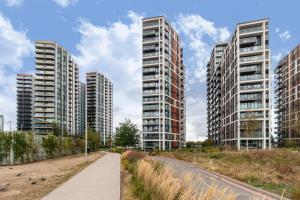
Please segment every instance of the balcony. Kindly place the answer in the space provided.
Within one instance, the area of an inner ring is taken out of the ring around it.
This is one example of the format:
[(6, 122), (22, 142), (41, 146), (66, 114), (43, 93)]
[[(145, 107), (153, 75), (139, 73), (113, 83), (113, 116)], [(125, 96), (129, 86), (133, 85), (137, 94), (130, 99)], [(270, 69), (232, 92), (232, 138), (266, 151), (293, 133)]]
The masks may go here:
[(240, 81), (245, 81), (258, 80), (263, 78), (264, 77), (260, 74), (255, 74), (253, 75), (248, 75), (240, 76)]
[(255, 51), (259, 51), (263, 49), (262, 46), (252, 46), (254, 47), (240, 48), (240, 52), (243, 53)]
[(149, 75), (147, 76), (143, 76), (143, 80), (147, 80), (158, 79), (159, 77), (159, 75)]
[(263, 107), (262, 103), (258, 103), (254, 102), (255, 103), (241, 103), (240, 105), (240, 109), (242, 110), (255, 109), (259, 109), (263, 108)]
[(143, 110), (158, 110), (159, 109), (159, 105), (157, 104), (153, 105), (149, 104), (148, 105), (144, 105), (143, 108)]
[(143, 36), (153, 35), (157, 35), (159, 33), (157, 31), (159, 30), (144, 30), (143, 32)]
[(149, 73), (153, 72), (158, 73), (159, 71), (160, 70), (156, 67), (150, 67), (152, 68), (146, 67), (148, 68), (143, 68), (143, 73)]
[(146, 95), (158, 94), (159, 92), (158, 88), (157, 90), (145, 90), (144, 89), (143, 94)]
[(159, 24), (158, 20), (157, 22), (144, 22), (143, 24), (143, 28), (149, 27), (158, 26)]
[(245, 57), (241, 57), (240, 60), (241, 63), (246, 62), (261, 61), (263, 60), (263, 56), (261, 55), (257, 55), (259, 56), (251, 56)]
[(143, 60), (143, 65), (152, 65), (160, 63), (159, 62), (159, 60)]
[(143, 117), (159, 117), (159, 112), (144, 112), (143, 115)]
[(159, 56), (159, 53), (157, 52), (152, 52), (150, 53), (143, 53), (143, 57), (152, 57)]
[(144, 37), (143, 42), (147, 43), (145, 42), (158, 42), (159, 41), (159, 37), (153, 37), (151, 38), (145, 38)]
[(152, 87), (158, 87), (159, 85), (159, 83), (158, 82), (154, 82), (152, 83), (143, 83), (143, 87), (145, 88)]
[(262, 84), (251, 84), (247, 85), (242, 85), (240, 86), (240, 90), (243, 90), (241, 91), (246, 90), (253, 90), (260, 89), (264, 89), (264, 85)]
[(253, 27), (240, 29), (239, 33), (242, 34), (244, 34), (254, 32), (262, 31), (263, 29), (263, 27), (261, 26), (256, 26), (258, 27)]
[(261, 66), (259, 65), (252, 65), (248, 66), (241, 66), (240, 68), (240, 72), (257, 72), (261, 70)]

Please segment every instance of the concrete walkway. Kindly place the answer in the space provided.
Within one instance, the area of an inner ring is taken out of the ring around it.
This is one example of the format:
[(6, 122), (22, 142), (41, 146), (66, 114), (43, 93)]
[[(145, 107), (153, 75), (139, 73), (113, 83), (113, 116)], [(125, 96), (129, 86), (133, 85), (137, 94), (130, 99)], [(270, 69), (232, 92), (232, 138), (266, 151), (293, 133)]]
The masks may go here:
[(43, 200), (101, 200), (120, 200), (120, 154), (108, 153), (98, 160), (76, 175), (43, 198)]

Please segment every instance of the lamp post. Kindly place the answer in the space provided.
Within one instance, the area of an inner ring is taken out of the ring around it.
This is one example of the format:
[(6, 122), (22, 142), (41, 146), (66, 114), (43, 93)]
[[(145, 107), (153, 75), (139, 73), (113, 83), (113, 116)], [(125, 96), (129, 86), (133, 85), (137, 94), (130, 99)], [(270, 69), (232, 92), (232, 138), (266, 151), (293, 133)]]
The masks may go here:
[[(12, 138), (11, 141), (12, 139), (12, 144), (10, 146), (10, 164), (13, 165), (14, 163), (14, 154), (12, 146), (13, 148), (13, 136)], [(9, 131), (12, 136), (11, 125), (11, 123), (14, 121), (8, 121), (10, 128), (9, 130), (11, 131)]]
[(87, 163), (88, 160), (87, 149), (88, 141), (87, 143), (88, 130), (87, 125), (88, 127), (87, 120), (87, 84), (84, 86), (86, 87), (85, 92), (85, 159)]

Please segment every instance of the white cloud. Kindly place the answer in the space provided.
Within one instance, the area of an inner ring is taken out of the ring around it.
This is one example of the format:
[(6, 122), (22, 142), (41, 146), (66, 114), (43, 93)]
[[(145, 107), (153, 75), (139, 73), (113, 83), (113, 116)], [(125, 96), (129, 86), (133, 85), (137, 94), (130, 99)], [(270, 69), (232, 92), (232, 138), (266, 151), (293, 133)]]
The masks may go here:
[(284, 41), (288, 40), (291, 36), (289, 31), (285, 31), (285, 32), (279, 34), (279, 37)]
[(187, 15), (181, 13), (177, 18), (175, 25), (178, 31), (183, 34), (183, 35), (187, 40), (187, 47), (193, 54), (189, 59), (187, 64), (189, 65), (193, 72), (195, 76), (191, 79), (191, 81), (195, 78), (200, 82), (205, 82), (206, 78), (206, 65), (209, 59), (211, 51), (212, 46), (217, 42), (222, 42), (227, 41), (230, 35), (229, 30), (225, 27), (216, 27), (213, 22), (205, 19), (199, 15), (195, 15), (191, 14)]
[(276, 62), (279, 62), (283, 56), (283, 54), (284, 53), (280, 52), (279, 53), (272, 55), (272, 59)]
[(126, 118), (130, 118), (141, 126), (141, 91), (141, 75), (142, 37), (141, 20), (142, 16), (133, 12), (128, 12), (127, 18), (131, 21), (127, 24), (121, 21), (115, 22), (106, 26), (96, 26), (86, 19), (80, 19), (77, 30), (81, 35), (80, 42), (75, 46), (79, 52), (75, 57), (80, 67), (81, 79), (84, 81), (85, 73), (91, 71), (97, 71), (107, 76), (114, 83), (114, 126)]
[(24, 0), (4, 0), (7, 6), (12, 7), (17, 7), (22, 5)]
[(206, 100), (201, 98), (194, 98), (189, 96), (186, 100), (187, 100), (187, 107), (188, 107), (186, 115), (187, 115), (186, 125), (187, 129), (186, 128), (187, 136), (187, 141), (196, 140), (204, 140), (207, 136), (207, 123), (206, 125), (207, 119), (206, 114), (207, 110), (206, 109), (207, 107)]
[(278, 29), (277, 27), (275, 30), (276, 34), (277, 32), (279, 37), (282, 41), (286, 41), (291, 38), (291, 35), (289, 30), (284, 31), (280, 31), (279, 27)]
[(69, 6), (72, 5), (76, 4), (78, 0), (53, 0), (57, 5), (63, 7), (64, 8)]
[(184, 46), (184, 55), (190, 55), (185, 57), (184, 61), (187, 67), (186, 75), (187, 85), (187, 107), (187, 118), (186, 122), (187, 128), (187, 140), (205, 139), (207, 135), (207, 127), (206, 123), (207, 119), (206, 110), (206, 100), (205, 85), (203, 84), (206, 80), (206, 66), (211, 54), (212, 47), (218, 42), (225, 42), (230, 38), (230, 33), (226, 27), (218, 27), (212, 22), (198, 15), (188, 14), (180, 14), (175, 22), (175, 27), (182, 36), (185, 41)]
[[(0, 68), (0, 106), (0, 114), (3, 114), (5, 118), (5, 121), (12, 120), (15, 125), (16, 111), (16, 89), (15, 85), (16, 79), (16, 74), (23, 65), (23, 58), (29, 56), (33, 54), (33, 45), (26, 35), (26, 32), (20, 31), (15, 30), (10, 21), (6, 18), (0, 13)], [(6, 130), (9, 128), (6, 124)]]

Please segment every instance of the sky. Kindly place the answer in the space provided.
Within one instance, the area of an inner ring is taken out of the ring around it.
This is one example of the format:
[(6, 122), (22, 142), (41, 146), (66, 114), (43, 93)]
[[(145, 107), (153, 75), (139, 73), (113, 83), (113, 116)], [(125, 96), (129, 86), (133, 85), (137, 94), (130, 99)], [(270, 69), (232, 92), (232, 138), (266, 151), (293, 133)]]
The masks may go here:
[(237, 23), (255, 19), (270, 18), (270, 46), (272, 54), (272, 68), (274, 69), (278, 61), (299, 43), (300, 29), (299, 23), (300, 15), (299, 9), (300, 2), (293, 0), (280, 1), (276, 0), (251, 0), (246, 1), (232, 0), (221, 1), (213, 0), (207, 1), (199, 0), (99, 0), (0, 0), (0, 114), (4, 114), (5, 122), (5, 130), (9, 129), (8, 121), (16, 122), (16, 73), (34, 73), (34, 40), (46, 40), (55, 41), (60, 45), (64, 47), (73, 55), (80, 67), (80, 79), (84, 82), (85, 73), (89, 71), (97, 71), (106, 75), (114, 83), (114, 127), (126, 118), (141, 126), (142, 107), (141, 103), (142, 67), (141, 59), (142, 49), (142, 41), (141, 18), (163, 15), (171, 22), (181, 37), (184, 54), (184, 63), (186, 67), (187, 113), (187, 140), (204, 140), (207, 134), (206, 119), (206, 79), (205, 68), (214, 44), (228, 40)]

